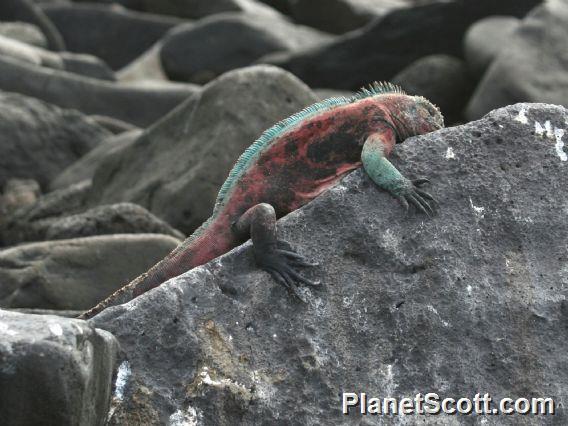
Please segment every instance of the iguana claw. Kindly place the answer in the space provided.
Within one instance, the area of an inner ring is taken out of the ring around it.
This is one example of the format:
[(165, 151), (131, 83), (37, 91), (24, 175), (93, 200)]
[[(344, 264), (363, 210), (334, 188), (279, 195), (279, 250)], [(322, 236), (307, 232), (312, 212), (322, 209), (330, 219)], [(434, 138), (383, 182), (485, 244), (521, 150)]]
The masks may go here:
[(283, 247), (263, 253), (260, 259), (257, 259), (258, 265), (263, 269), (270, 273), (274, 280), (285, 287), (293, 295), (302, 301), (305, 302), (299, 293), (297, 292), (296, 287), (300, 284), (311, 286), (319, 286), (320, 283), (308, 279), (304, 277), (295, 270), (295, 267), (309, 267), (316, 266), (319, 264), (309, 262), (302, 256), (295, 252), (287, 242), (279, 240), (278, 247)]
[(412, 185), (408, 185), (408, 186), (401, 195), (397, 196), (397, 198), (401, 203), (407, 212), (409, 209), (409, 205), (412, 204), (416, 210), (421, 212), (430, 217), (436, 214), (439, 204), (432, 195), (427, 192), (420, 189), (419, 188), (423, 185), (431, 182), (425, 178), (420, 178), (408, 182)]

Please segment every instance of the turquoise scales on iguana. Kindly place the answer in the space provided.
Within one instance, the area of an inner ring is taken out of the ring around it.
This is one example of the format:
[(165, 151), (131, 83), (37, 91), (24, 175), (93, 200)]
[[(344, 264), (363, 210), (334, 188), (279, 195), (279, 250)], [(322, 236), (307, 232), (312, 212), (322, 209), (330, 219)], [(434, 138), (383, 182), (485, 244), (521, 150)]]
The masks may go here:
[(433, 197), (420, 188), (428, 179), (408, 180), (387, 159), (394, 145), (412, 136), (428, 133), (443, 128), (443, 118), (439, 110), (425, 98), (407, 95), (399, 88), (389, 83), (375, 83), (352, 97), (332, 98), (310, 106), (266, 130), (239, 158), (219, 192), (212, 216), (186, 240), (155, 266), (90, 310), (83, 314), (81, 318), (89, 318), (107, 307), (127, 302), (173, 277), (222, 255), (251, 237), (256, 263), (294, 295), (298, 284), (316, 285), (298, 272), (298, 267), (311, 265), (285, 242), (277, 239), (276, 219), (304, 205), (335, 184), (347, 173), (362, 166), (375, 183), (398, 199), (407, 210), (411, 203), (416, 209), (429, 215), (433, 214), (436, 203)]

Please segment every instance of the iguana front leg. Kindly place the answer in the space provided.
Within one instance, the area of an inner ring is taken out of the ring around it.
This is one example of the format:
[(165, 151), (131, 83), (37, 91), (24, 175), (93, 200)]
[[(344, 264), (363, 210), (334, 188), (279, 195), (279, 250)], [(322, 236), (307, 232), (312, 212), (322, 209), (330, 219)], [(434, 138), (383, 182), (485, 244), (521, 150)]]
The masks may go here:
[(299, 266), (315, 266), (315, 264), (307, 262), (305, 258), (295, 252), (287, 242), (277, 239), (275, 210), (270, 204), (260, 203), (247, 210), (233, 226), (234, 232), (241, 236), (250, 236), (252, 241), (255, 259), (258, 266), (268, 272), (279, 283), (286, 287), (290, 292), (301, 300), (303, 300), (296, 290), (297, 283), (315, 286), (319, 284), (300, 275), (295, 268)]
[(361, 158), (364, 169), (371, 179), (380, 187), (389, 192), (400, 201), (407, 211), (410, 203), (418, 210), (430, 216), (434, 214), (437, 206), (436, 200), (427, 192), (420, 189), (422, 185), (429, 182), (428, 179), (423, 179), (409, 180), (402, 175), (386, 157), (390, 152), (395, 143), (395, 133), (393, 129), (389, 127), (385, 127), (383, 131), (371, 134), (365, 141), (362, 151)]

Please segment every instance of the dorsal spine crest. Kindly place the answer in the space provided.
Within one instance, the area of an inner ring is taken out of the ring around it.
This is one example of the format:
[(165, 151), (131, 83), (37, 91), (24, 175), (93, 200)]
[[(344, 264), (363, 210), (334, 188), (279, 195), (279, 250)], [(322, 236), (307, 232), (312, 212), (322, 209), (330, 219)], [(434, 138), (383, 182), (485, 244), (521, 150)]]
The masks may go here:
[(367, 98), (380, 95), (391, 94), (406, 94), (401, 88), (389, 82), (375, 82), (366, 87), (362, 88), (352, 96), (348, 97), (332, 97), (311, 105), (287, 118), (280, 121), (262, 133), (258, 139), (243, 152), (231, 170), (220, 190), (217, 197), (213, 213), (214, 215), (222, 206), (226, 196), (239, 176), (246, 171), (254, 158), (267, 146), (280, 135), (305, 119), (318, 113), (332, 109), (333, 107), (345, 105)]

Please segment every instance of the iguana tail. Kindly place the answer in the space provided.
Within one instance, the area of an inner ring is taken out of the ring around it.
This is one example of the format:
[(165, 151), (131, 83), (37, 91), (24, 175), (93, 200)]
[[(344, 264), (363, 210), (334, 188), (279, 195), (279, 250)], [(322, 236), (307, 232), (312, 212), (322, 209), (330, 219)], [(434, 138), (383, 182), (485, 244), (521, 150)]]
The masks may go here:
[(195, 267), (203, 264), (227, 252), (239, 244), (230, 231), (230, 225), (221, 220), (212, 221), (208, 220), (197, 231), (177, 247), (163, 259), (147, 271), (136, 278), (128, 284), (118, 290), (92, 308), (80, 315), (78, 319), (89, 319), (109, 307), (126, 303), (169, 280)]

